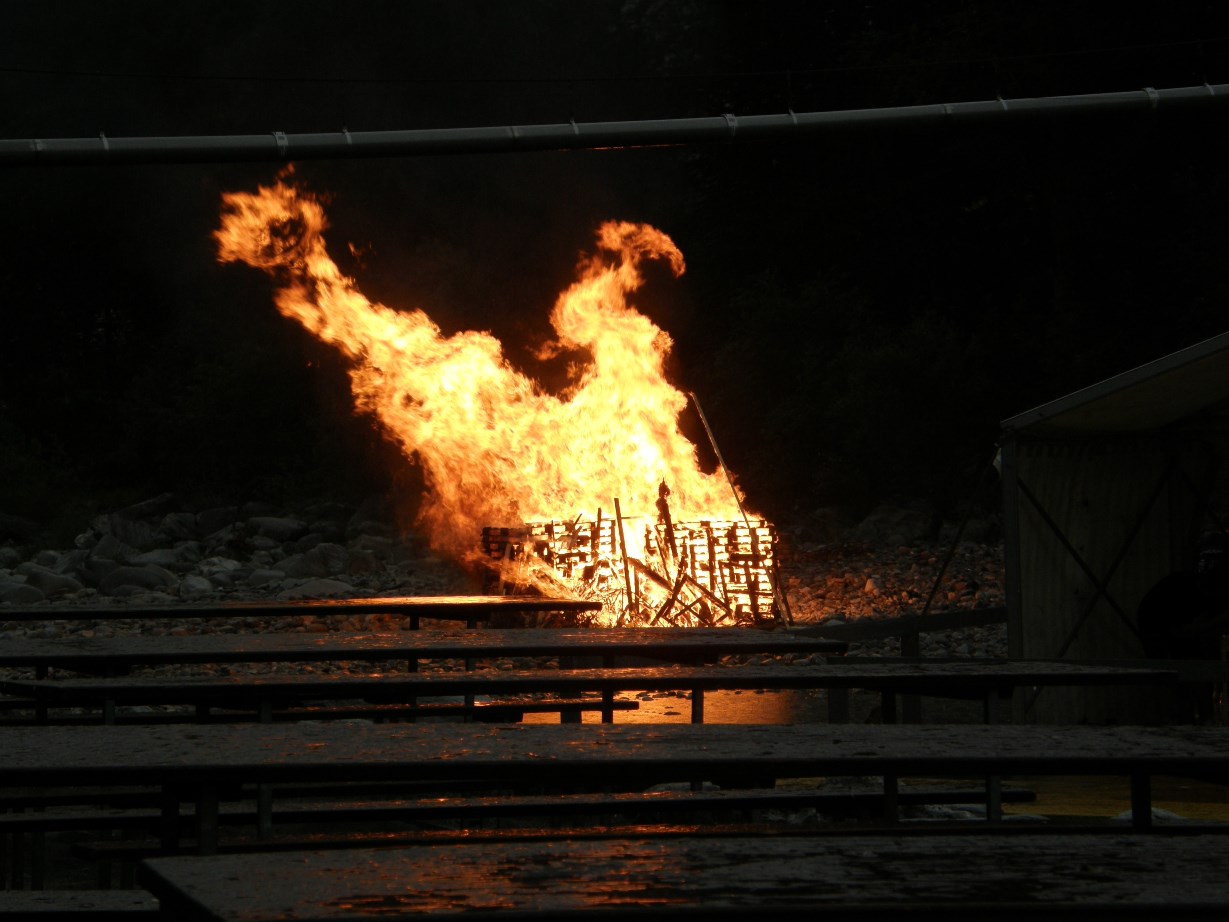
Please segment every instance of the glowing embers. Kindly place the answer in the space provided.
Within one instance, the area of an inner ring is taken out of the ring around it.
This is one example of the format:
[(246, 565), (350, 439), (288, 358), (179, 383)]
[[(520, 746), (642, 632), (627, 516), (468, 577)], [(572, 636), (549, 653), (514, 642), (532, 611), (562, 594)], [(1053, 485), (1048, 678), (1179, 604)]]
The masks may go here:
[(524, 587), (554, 582), (562, 592), (602, 601), (601, 623), (620, 626), (723, 626), (786, 619), (785, 600), (776, 591), (779, 581), (775, 528), (764, 520), (686, 522), (669, 524), (640, 517), (602, 517), (600, 511), (597, 518), (530, 523), (519, 529), (487, 527), (483, 531), (483, 553), (498, 567), (498, 580), (505, 591), (522, 591)]

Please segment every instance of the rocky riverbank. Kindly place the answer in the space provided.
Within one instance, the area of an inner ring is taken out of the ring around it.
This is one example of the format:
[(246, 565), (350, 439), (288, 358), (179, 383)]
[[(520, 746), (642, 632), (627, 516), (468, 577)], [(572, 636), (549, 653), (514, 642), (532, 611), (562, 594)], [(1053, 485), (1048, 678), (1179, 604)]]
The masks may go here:
[[(288, 510), (258, 503), (186, 510), (169, 494), (93, 518), (66, 548), (46, 547), (12, 534), (0, 544), (0, 623), (6, 631), (54, 633), (117, 630), (124, 627), (67, 622), (19, 624), (2, 622), (5, 606), (200, 603), (263, 599), (338, 598), (397, 594), (426, 595), (466, 594), (482, 591), (477, 577), (432, 554), (421, 537), (394, 527), (390, 511), (377, 499), (356, 506), (324, 501)], [(796, 623), (892, 618), (920, 612), (1000, 606), (1004, 603), (1001, 548), (978, 525), (973, 536), (984, 540), (940, 543), (923, 539), (918, 516), (887, 507), (824, 542), (805, 540), (805, 532), (783, 529), (780, 555), (791, 612)], [(1006, 646), (1001, 625), (924, 635), (924, 652), (937, 655), (1003, 655)], [(340, 617), (301, 618), (278, 629), (305, 630), (368, 629), (381, 626), (366, 619)], [(175, 631), (258, 629), (262, 626), (184, 620), (143, 629)], [(856, 644), (856, 652), (892, 654), (893, 640)]]

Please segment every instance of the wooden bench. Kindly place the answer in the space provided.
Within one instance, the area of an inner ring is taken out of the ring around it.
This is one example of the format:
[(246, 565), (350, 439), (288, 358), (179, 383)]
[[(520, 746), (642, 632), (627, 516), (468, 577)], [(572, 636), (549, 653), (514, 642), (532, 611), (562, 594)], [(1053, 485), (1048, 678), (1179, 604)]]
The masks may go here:
[[(342, 784), (311, 790), (281, 787), (271, 793), (267, 814), (262, 813), (262, 792), (252, 789), (236, 792), (233, 800), (223, 798), (219, 811), (219, 850), (258, 850), (274, 847), (319, 847), (339, 840), (338, 829), (363, 829), (340, 840), (350, 847), (388, 842), (390, 823), (419, 829), (458, 828), (467, 831), (550, 826), (564, 820), (589, 826), (616, 823), (724, 823), (776, 816), (780, 825), (805, 821), (809, 812), (862, 822), (883, 815), (883, 789), (871, 784), (829, 785), (794, 789), (687, 790), (511, 796), (467, 795), (441, 788), (428, 797), (407, 797), (403, 791)], [(133, 792), (111, 804), (103, 798), (29, 796), (21, 812), (0, 813), (0, 836), (9, 836), (14, 853), (23, 851), (27, 860), (18, 875), (40, 883), (47, 878), (46, 856), (34, 835), (67, 831), (82, 836), (71, 848), (74, 855), (95, 867), (99, 886), (110, 887), (117, 869), (128, 887), (136, 860), (166, 851), (156, 838), (164, 820), (155, 791), (142, 795)], [(896, 799), (904, 810), (945, 804), (984, 810), (987, 791), (962, 785), (902, 784)], [(1002, 803), (1027, 803), (1036, 799), (1031, 789), (1011, 788), (1002, 792)], [(180, 841), (192, 840), (194, 817), (181, 815)]]
[[(319, 724), (20, 727), (6, 729), (6, 757), (0, 764), (0, 786), (37, 786), (51, 791), (79, 785), (154, 785), (163, 791), (164, 839), (169, 847), (179, 839), (179, 803), (194, 803), (199, 848), (206, 853), (216, 846), (220, 793), (226, 786), (296, 784), (336, 780), (340, 774), (352, 781), (494, 780), (509, 794), (586, 789), (637, 790), (664, 782), (711, 781), (721, 786), (771, 783), (771, 779), (849, 776), (882, 776), (886, 815), (896, 816), (899, 779), (1091, 774), (1130, 778), (1133, 825), (1140, 830), (1151, 828), (1151, 780), (1154, 775), (1224, 779), (1229, 777), (1229, 731), (1214, 727), (1128, 728), (983, 725), (951, 726), (797, 725), (793, 726), (661, 725), (546, 726), (454, 724), (444, 733), (427, 724)], [(999, 807), (991, 790), (987, 818), (998, 819)]]
[(5, 607), (0, 611), (3, 621), (30, 622), (57, 620), (104, 621), (127, 620), (155, 621), (162, 619), (271, 618), (275, 617), (357, 615), (394, 615), (407, 618), (411, 629), (418, 629), (423, 619), (465, 622), (470, 629), (498, 614), (592, 613), (601, 609), (600, 601), (528, 596), (436, 596), (414, 597), (397, 596), (336, 599), (276, 600), (211, 603), (179, 603), (164, 605), (121, 605), (29, 606)]
[(160, 918), (159, 902), (148, 892), (136, 890), (0, 890), (0, 920), (19, 920), (26, 922), (131, 922), (138, 920), (152, 920)]
[[(313, 701), (314, 694), (296, 694), (296, 677), (280, 677), (280, 691), (271, 696), (256, 688), (250, 695), (198, 688), (219, 680), (144, 683), (135, 688), (129, 683), (99, 690), (95, 697), (93, 684), (66, 689), (61, 682), (48, 681), (22, 714), (0, 717), (0, 726), (39, 725), (76, 725), (96, 723), (164, 724), (190, 722), (260, 722), (316, 720), (414, 721), (433, 720), (517, 723), (528, 714), (558, 714), (562, 723), (581, 723), (583, 714), (598, 711), (604, 715), (638, 710), (640, 704), (636, 700), (588, 698), (515, 699), (483, 701), (427, 701), (394, 703), (330, 701)], [(149, 702), (174, 708), (176, 704), (191, 703), (192, 710), (169, 709), (159, 710), (132, 702)], [(54, 708), (67, 708), (71, 713), (55, 713)]]
[(842, 653), (848, 646), (842, 642), (789, 632), (742, 628), (701, 629), (681, 628), (643, 629), (598, 628), (590, 629), (536, 629), (245, 634), (207, 634), (184, 636), (117, 635), (112, 637), (10, 638), (0, 645), (0, 666), (29, 670), (37, 677), (44, 677), (53, 669), (100, 675), (119, 675), (139, 666), (257, 663), (404, 662), (410, 670), (423, 660), (456, 660), (468, 663), (511, 657), (570, 658), (578, 664), (594, 661), (611, 667), (620, 656), (679, 663), (712, 663), (724, 656), (766, 654), (822, 655)]
[[(311, 800), (284, 799), (279, 791), (270, 814), (272, 826), (315, 826), (377, 822), (433, 823), (457, 821), (486, 823), (528, 817), (624, 816), (640, 818), (701, 812), (770, 811), (794, 812), (811, 809), (835, 815), (882, 814), (883, 789), (869, 785), (856, 788), (663, 790), (647, 792), (598, 793), (509, 796), (438, 796), (427, 798), (356, 798), (348, 796), (344, 787), (336, 788), (329, 799)], [(130, 829), (156, 831), (163, 818), (161, 812), (153, 806), (93, 809), (78, 807), (0, 814), (0, 832), (7, 833)], [(896, 795), (900, 807), (961, 804), (985, 806), (985, 790), (932, 784), (904, 785)], [(257, 826), (260, 819), (257, 792), (248, 791), (246, 800), (221, 804), (218, 823), (228, 826)], [(1014, 788), (1004, 792), (1004, 802), (1027, 803), (1036, 799), (1032, 790)], [(184, 817), (184, 837), (190, 835), (188, 817)]]
[[(114, 723), (118, 707), (129, 705), (188, 705), (204, 716), (217, 709), (256, 711), (268, 722), (278, 709), (300, 708), (307, 702), (356, 700), (404, 705), (421, 697), (464, 696), (468, 705), (479, 695), (528, 695), (577, 696), (600, 692), (603, 721), (611, 723), (616, 707), (626, 707), (614, 697), (622, 691), (689, 691), (692, 722), (703, 722), (705, 691), (779, 689), (874, 689), (882, 693), (884, 721), (893, 720), (897, 694), (911, 694), (981, 698), (986, 703), (988, 720), (993, 718), (993, 704), (1020, 686), (1138, 684), (1176, 681), (1175, 672), (1046, 662), (986, 661), (976, 662), (820, 664), (708, 667), (603, 668), (576, 670), (481, 671), (350, 675), (236, 675), (202, 678), (113, 678), (3, 681), (0, 690), (36, 700), (41, 713), (52, 707), (100, 709), (105, 722)], [(571, 713), (590, 706), (581, 697)]]
[[(421, 800), (287, 804), (273, 812), (273, 829), (250, 831), (256, 820), (251, 807), (223, 810), (219, 819), (223, 827), (238, 828), (219, 837), (217, 853), (330, 848), (388, 847), (393, 844), (421, 844), (464, 836), (468, 840), (566, 834), (575, 837), (654, 828), (661, 832), (748, 828), (762, 835), (793, 829), (808, 821), (808, 813), (863, 824), (882, 815), (883, 791), (864, 784), (854, 788), (715, 790), (691, 791), (674, 790), (615, 794), (599, 793), (501, 797), (446, 797)], [(192, 854), (197, 849), (190, 842), (169, 850), (156, 839), (85, 839), (73, 845), (73, 854), (96, 868), (99, 886), (109, 886), (117, 879), (132, 887), (137, 861), (162, 854)], [(985, 806), (985, 792), (964, 787), (923, 784), (902, 786), (897, 800), (902, 809), (954, 805), (975, 809)], [(1014, 788), (1004, 792), (1004, 802), (1027, 803), (1035, 798), (1030, 790)], [(156, 830), (157, 816), (146, 811), (132, 829)], [(927, 833), (939, 832), (936, 821), (923, 819)], [(970, 825), (968, 820), (952, 820), (952, 824)], [(835, 833), (852, 827), (832, 826)]]
[(903, 919), (1116, 920), (1134, 918), (1221, 920), (1229, 914), (1224, 868), (1229, 865), (1229, 836), (1028, 835), (816, 837), (808, 835), (546, 839), (364, 850), (153, 858), (143, 863), (138, 878), (175, 917), (327, 922), (368, 916), (489, 920), (529, 918), (555, 920), (658, 918), (715, 918), (725, 920)]

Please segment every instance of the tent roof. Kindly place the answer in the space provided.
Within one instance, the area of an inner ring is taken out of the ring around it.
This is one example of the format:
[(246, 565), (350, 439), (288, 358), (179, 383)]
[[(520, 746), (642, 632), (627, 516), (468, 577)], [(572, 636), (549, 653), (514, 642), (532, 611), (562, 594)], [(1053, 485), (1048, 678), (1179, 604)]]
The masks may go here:
[(1005, 420), (1000, 424), (1004, 431), (1056, 436), (1101, 433), (1139, 433), (1164, 428), (1188, 419), (1213, 412), (1229, 405), (1229, 336), (1227, 332), (1117, 375)]

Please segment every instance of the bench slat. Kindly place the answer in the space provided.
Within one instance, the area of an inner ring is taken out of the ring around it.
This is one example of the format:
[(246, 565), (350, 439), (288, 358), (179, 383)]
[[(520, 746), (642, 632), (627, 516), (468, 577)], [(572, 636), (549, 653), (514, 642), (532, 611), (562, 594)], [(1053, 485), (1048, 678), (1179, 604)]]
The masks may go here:
[(605, 657), (630, 656), (674, 662), (705, 662), (727, 655), (764, 653), (837, 654), (846, 651), (848, 643), (788, 632), (740, 628), (613, 628), (609, 629), (488, 629), (484, 630), (235, 634), (207, 634), (184, 636), (121, 635), (106, 637), (10, 638), (0, 649), (0, 665), (112, 672), (140, 664), (195, 663), (365, 661), (436, 659), (463, 660), (510, 657)]
[(51, 703), (77, 706), (109, 700), (114, 703), (205, 703), (219, 706), (238, 701), (360, 698), (371, 701), (421, 696), (528, 693), (557, 693), (683, 690), (861, 688), (934, 695), (982, 695), (989, 691), (1007, 691), (1018, 686), (1136, 684), (1176, 682), (1176, 672), (1159, 670), (1082, 666), (1049, 662), (1000, 661), (987, 663), (841, 664), (760, 666), (614, 668), (371, 674), (367, 675), (265, 674), (206, 677), (158, 677), (0, 681), (0, 689)]
[[(763, 790), (668, 791), (524, 796), (441, 797), (426, 799), (338, 800), (303, 803), (276, 799), (272, 808), (273, 823), (345, 823), (394, 820), (409, 821), (602, 814), (642, 814), (654, 812), (788, 810), (816, 809), (845, 812), (875, 808), (883, 801), (882, 790)], [(0, 814), (0, 833), (153, 827), (162, 816), (156, 809), (88, 809), (80, 808)], [(897, 798), (901, 805), (962, 804), (986, 804), (985, 791), (939, 786), (903, 786)], [(251, 824), (257, 819), (256, 807), (250, 803), (224, 803), (219, 810), (219, 822), (231, 825)], [(1002, 801), (1022, 803), (1035, 799), (1033, 792), (1014, 787), (1003, 792)]]
[(548, 840), (349, 851), (151, 859), (141, 868), (140, 881), (172, 908), (206, 908), (220, 918), (311, 920), (341, 919), (378, 911), (428, 917), (497, 920), (504, 916), (570, 920), (637, 910), (725, 918), (785, 919), (846, 918), (845, 913), (873, 912), (873, 918), (1008, 918), (1013, 919), (1114, 918), (1150, 909), (1159, 918), (1222, 918), (1229, 906), (1222, 870), (1229, 864), (1229, 836), (1036, 836), (875, 836), (830, 838), (803, 836)]
[(80, 920), (84, 922), (117, 922), (121, 920), (156, 919), (159, 914), (159, 903), (150, 893), (137, 890), (8, 890), (0, 892), (0, 920), (37, 920), (43, 922), (54, 920)]

